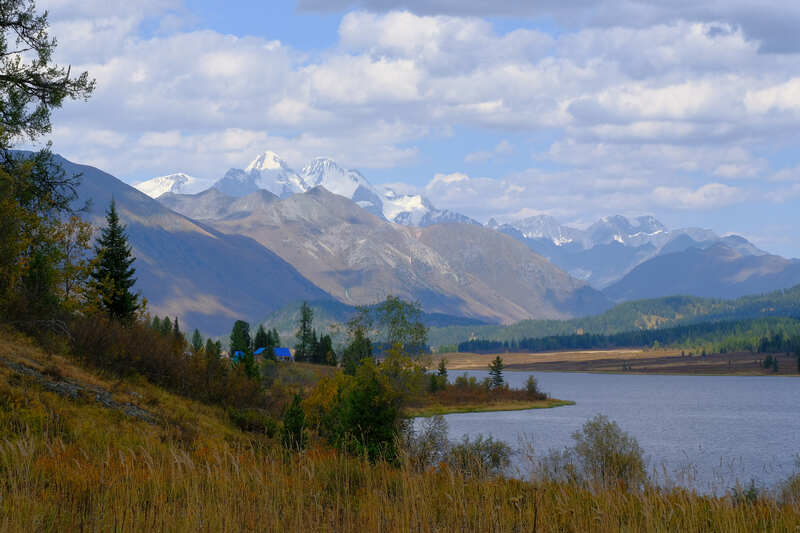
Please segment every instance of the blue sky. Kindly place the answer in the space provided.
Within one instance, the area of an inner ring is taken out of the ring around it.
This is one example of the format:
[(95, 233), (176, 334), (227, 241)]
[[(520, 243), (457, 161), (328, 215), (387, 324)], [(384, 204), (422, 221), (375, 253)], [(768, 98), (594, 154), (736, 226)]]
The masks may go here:
[(231, 167), (243, 167), (265, 149), (275, 151), (296, 167), (321, 154), (360, 171), (375, 184), (390, 183), (428, 196), (436, 206), (457, 210), (483, 221), (549, 214), (568, 224), (585, 225), (606, 214), (654, 215), (671, 227), (694, 225), (746, 236), (765, 249), (790, 256), (800, 256), (798, 201), (800, 192), (800, 41), (796, 37), (800, 4), (773, 0), (687, 3), (681, 0), (544, 0), (537, 2), (466, 0), (312, 0), (224, 3), (194, 0), (50, 0), (40, 4), (52, 11), (53, 33), (60, 41), (57, 59), (96, 76), (99, 89), (90, 101), (70, 103), (57, 113), (52, 137), (56, 151), (73, 160), (98, 166), (131, 183), (174, 172), (186, 172), (211, 183)]

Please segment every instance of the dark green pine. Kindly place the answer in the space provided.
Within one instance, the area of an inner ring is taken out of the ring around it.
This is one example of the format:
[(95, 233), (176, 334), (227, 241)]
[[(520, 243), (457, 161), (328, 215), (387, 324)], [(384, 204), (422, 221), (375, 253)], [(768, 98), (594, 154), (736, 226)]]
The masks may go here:
[(136, 281), (133, 277), (135, 270), (132, 265), (135, 260), (125, 232), (125, 226), (120, 223), (113, 198), (110, 207), (106, 215), (107, 226), (102, 229), (101, 235), (96, 245), (97, 262), (92, 273), (93, 282), (98, 291), (102, 306), (112, 318), (123, 320), (131, 319), (139, 308), (138, 295), (131, 291)]

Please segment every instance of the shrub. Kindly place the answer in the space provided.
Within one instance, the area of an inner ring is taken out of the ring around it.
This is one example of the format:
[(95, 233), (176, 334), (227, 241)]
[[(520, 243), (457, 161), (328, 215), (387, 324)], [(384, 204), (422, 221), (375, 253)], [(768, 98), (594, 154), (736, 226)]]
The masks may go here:
[(538, 387), (538, 383), (536, 379), (532, 374), (526, 380), (525, 388), (528, 398), (534, 400), (541, 400), (546, 399), (547, 395), (540, 391)]
[(454, 469), (464, 476), (478, 478), (483, 478), (493, 475), (501, 474), (510, 464), (511, 449), (505, 442), (479, 435), (472, 441), (466, 435), (461, 442), (452, 446), (447, 457), (447, 463)]
[(561, 482), (572, 482), (599, 488), (613, 486), (619, 486), (624, 489), (640, 489), (647, 480), (643, 453), (636, 439), (626, 433), (614, 422), (602, 415), (597, 415), (585, 423), (580, 431), (576, 431), (572, 436), (576, 443), (574, 447), (559, 451), (551, 451), (539, 464), (538, 472), (542, 478)]
[(231, 421), (235, 426), (244, 431), (263, 434), (270, 438), (274, 437), (278, 429), (278, 424), (273, 418), (263, 411), (256, 409), (240, 409), (228, 408), (228, 415)]
[(338, 448), (360, 455), (364, 455), (373, 461), (380, 459), (394, 461), (397, 456), (396, 440), (399, 433), (400, 417), (399, 404), (401, 398), (392, 387), (388, 378), (375, 367), (371, 360), (364, 360), (358, 368), (354, 377), (346, 388), (338, 390), (334, 404), (325, 418), (323, 432), (327, 435), (329, 442)]
[(423, 471), (428, 468), (437, 466), (446, 459), (450, 451), (450, 445), (447, 434), (447, 424), (443, 416), (437, 415), (422, 420), (420, 431), (416, 432), (413, 426), (413, 421), (409, 420), (401, 435), (400, 446), (407, 466), (416, 471)]
[(640, 487), (646, 479), (646, 475), (642, 451), (636, 439), (626, 433), (614, 422), (602, 415), (598, 415), (585, 423), (582, 429), (573, 434), (573, 438), (576, 442), (575, 452), (584, 473), (590, 483), (606, 486), (618, 483), (631, 488)]
[(155, 384), (166, 388), (173, 392), (206, 402), (235, 407), (258, 407), (263, 405), (265, 400), (259, 380), (249, 378), (241, 368), (232, 368), (229, 362), (213, 354), (193, 354), (186, 349), (186, 343), (182, 336), (162, 333), (153, 329), (151, 323), (136, 322), (124, 324), (97, 315), (75, 318), (70, 325), (72, 354), (97, 368), (120, 377), (128, 377), (138, 374)]
[(305, 428), (305, 415), (303, 411), (301, 403), (302, 399), (300, 395), (296, 394), (292, 402), (285, 412), (283, 420), (283, 427), (281, 435), (281, 441), (286, 449), (301, 450), (305, 448), (307, 440)]

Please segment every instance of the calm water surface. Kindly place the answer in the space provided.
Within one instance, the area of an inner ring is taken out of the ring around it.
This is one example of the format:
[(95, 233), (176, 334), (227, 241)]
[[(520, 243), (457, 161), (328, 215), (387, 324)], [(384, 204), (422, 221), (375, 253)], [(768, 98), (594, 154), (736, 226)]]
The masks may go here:
[[(464, 436), (489, 435), (505, 441), (518, 451), (522, 448), (520, 437), (532, 442), (537, 456), (551, 449), (573, 445), (571, 434), (596, 413), (606, 415), (635, 437), (643, 449), (651, 467), (658, 470), (656, 477), (660, 483), (677, 483), (705, 492), (723, 492), (736, 484), (737, 480), (744, 484), (754, 479), (758, 485), (770, 487), (795, 471), (795, 459), (800, 451), (800, 378), (732, 376), (679, 376), (546, 373), (536, 372), (540, 388), (556, 398), (575, 401), (576, 405), (548, 409), (508, 412), (458, 414), (446, 416), (451, 439), (460, 439)], [(506, 380), (513, 387), (522, 387), (530, 372), (506, 372)], [(515, 468), (527, 471), (527, 463), (519, 452), (515, 457)], [(472, 371), (467, 374), (483, 378), (487, 372)]]

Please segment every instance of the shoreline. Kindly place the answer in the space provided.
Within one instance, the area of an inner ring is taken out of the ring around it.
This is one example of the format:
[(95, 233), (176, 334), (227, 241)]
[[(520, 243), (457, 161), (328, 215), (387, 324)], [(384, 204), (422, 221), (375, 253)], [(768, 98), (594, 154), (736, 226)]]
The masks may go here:
[(575, 405), (574, 401), (554, 399), (547, 399), (545, 400), (521, 401), (510, 401), (492, 404), (472, 404), (445, 406), (439, 405), (433, 405), (422, 407), (407, 408), (406, 413), (409, 418), (427, 418), (438, 415), (461, 414), (466, 413), (515, 411), (539, 409), (546, 409), (564, 406)]
[(757, 354), (746, 352), (684, 356), (674, 350), (652, 351), (626, 349), (601, 351), (574, 351), (534, 353), (478, 354), (472, 353), (442, 354), (448, 361), (448, 367), (453, 372), (468, 370), (486, 370), (491, 359), (498, 355), (504, 359), (506, 371), (531, 372), (566, 372), (608, 374), (662, 375), (742, 376), (800, 377), (797, 368), (797, 358), (792, 354), (770, 354), (778, 360), (778, 372), (763, 368), (760, 363), (769, 354)]

